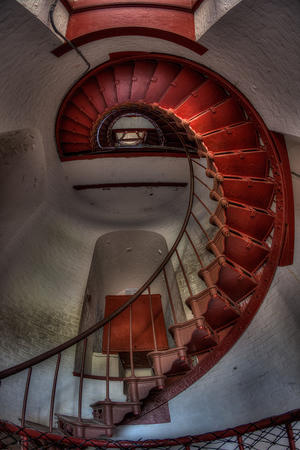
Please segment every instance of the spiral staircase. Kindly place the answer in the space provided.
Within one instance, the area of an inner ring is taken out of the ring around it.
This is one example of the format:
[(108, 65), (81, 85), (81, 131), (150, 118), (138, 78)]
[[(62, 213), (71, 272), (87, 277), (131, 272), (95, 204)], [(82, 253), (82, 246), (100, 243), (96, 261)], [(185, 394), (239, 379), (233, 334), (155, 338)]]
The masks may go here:
[[(56, 136), (59, 155), (62, 161), (101, 157), (105, 153), (113, 155), (131, 152), (184, 157), (188, 159), (190, 172), (190, 195), (185, 219), (180, 232), (168, 255), (158, 269), (130, 300), (110, 316), (61, 346), (31, 360), (0, 373), (0, 378), (5, 378), (28, 368), (28, 375), (23, 405), (22, 424), (26, 425), (26, 405), (31, 373), (35, 365), (58, 354), (56, 370), (54, 376), (50, 409), (49, 430), (53, 431), (53, 414), (57, 415), (58, 429), (66, 435), (96, 440), (101, 435), (111, 437), (116, 426), (124, 421), (124, 417), (138, 417), (146, 414), (178, 393), (205, 373), (224, 355), (240, 336), (252, 319), (266, 293), (279, 261), (284, 239), (283, 176), (280, 166), (280, 153), (272, 136), (255, 110), (235, 87), (218, 75), (204, 67), (180, 58), (156, 54), (136, 54), (117, 59), (113, 59), (89, 72), (67, 94), (59, 110), (56, 126)], [(109, 338), (107, 348), (106, 396), (92, 404), (93, 419), (82, 418), (81, 403), (86, 343), (89, 336), (104, 325), (110, 327), (114, 317), (131, 306), (142, 293), (147, 292), (151, 303), (151, 283), (159, 274), (164, 274), (174, 323), (169, 329), (175, 345), (165, 351), (157, 348), (153, 321), (153, 350), (147, 355), (154, 375), (140, 377), (135, 375), (132, 342), (130, 351), (131, 375), (123, 380), (127, 401), (115, 402), (110, 399)], [(62, 352), (79, 341), (84, 341), (80, 378), (78, 417), (67, 416), (54, 409), (56, 381)], [(163, 144), (153, 136), (142, 146), (116, 150), (112, 140), (111, 125), (117, 118), (128, 113), (137, 113), (156, 123), (164, 138)], [(165, 268), (171, 257), (175, 257), (189, 295), (184, 299), (194, 318), (178, 323)], [(183, 238), (197, 256), (199, 273), (204, 288), (195, 294), (187, 269), (178, 249)], [(189, 231), (190, 223), (196, 226), (205, 243), (201, 249)], [(205, 212), (214, 231), (212, 235), (199, 219), (199, 207)], [(202, 253), (209, 252), (214, 257), (208, 265)], [(197, 184), (206, 191), (206, 199), (197, 192)], [(208, 205), (212, 199), (216, 203), (213, 211)]]

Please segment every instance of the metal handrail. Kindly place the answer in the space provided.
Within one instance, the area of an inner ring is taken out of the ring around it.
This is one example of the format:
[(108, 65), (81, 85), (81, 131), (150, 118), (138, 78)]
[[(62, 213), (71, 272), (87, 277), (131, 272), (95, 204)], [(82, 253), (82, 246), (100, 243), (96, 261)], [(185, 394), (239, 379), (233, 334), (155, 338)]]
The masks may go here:
[(32, 367), (60, 353), (70, 347), (78, 343), (92, 334), (96, 331), (101, 328), (125, 310), (130, 305), (134, 303), (142, 293), (146, 290), (162, 271), (171, 258), (183, 236), (191, 214), (193, 204), (194, 192), (194, 172), (191, 157), (188, 149), (187, 149), (183, 143), (184, 152), (185, 151), (189, 166), (190, 183), (189, 200), (185, 218), (179, 233), (172, 247), (162, 262), (156, 270), (134, 295), (126, 302), (107, 317), (97, 322), (91, 327), (60, 345), (37, 356), (29, 360), (4, 370), (0, 372), (0, 380)]

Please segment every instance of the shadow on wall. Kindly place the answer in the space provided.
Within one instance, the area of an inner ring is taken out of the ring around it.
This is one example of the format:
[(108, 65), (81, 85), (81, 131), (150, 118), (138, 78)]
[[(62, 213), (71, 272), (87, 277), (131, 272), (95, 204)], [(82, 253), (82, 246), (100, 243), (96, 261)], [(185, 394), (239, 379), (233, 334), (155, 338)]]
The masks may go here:
[(41, 136), (38, 130), (34, 129), (24, 129), (1, 133), (0, 136), (0, 229), (0, 245), (3, 250), (30, 217), (34, 213), (44, 200), (45, 194), (45, 163), (44, 150)]

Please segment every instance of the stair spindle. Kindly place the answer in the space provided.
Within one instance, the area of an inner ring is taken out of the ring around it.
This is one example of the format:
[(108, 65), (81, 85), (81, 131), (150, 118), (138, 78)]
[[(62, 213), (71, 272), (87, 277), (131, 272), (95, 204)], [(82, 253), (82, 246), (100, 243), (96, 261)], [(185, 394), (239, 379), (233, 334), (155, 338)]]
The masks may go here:
[(188, 289), (190, 296), (192, 296), (193, 295), (192, 290), (185, 271), (182, 261), (178, 253), (178, 251), (176, 248), (175, 252), (177, 256), (182, 272)]
[(185, 233), (188, 238), (189, 241), (193, 249), (202, 268), (204, 267), (203, 263), (197, 250), (188, 232), (187, 231), (186, 229), (185, 232)]
[(23, 402), (22, 412), (21, 421), (21, 426), (24, 427), (25, 425), (26, 412), (27, 404), (29, 389), (31, 378), (32, 371), (32, 367), (31, 366), (28, 370), (27, 377), (26, 385), (24, 393)]
[(61, 357), (61, 353), (58, 353), (57, 358), (55, 372), (53, 382), (51, 397), (50, 409), (49, 416), (49, 432), (52, 432), (53, 428), (53, 414), (55, 398), (57, 381), (58, 373), (60, 365)]
[(205, 182), (195, 175), (194, 174), (194, 178), (199, 182), (210, 191), (211, 191), (211, 189)]
[(151, 292), (150, 287), (148, 287), (149, 299), (149, 303), (151, 319), (152, 329), (154, 344), (154, 348), (156, 352), (157, 350), (157, 344), (155, 328), (153, 313), (152, 302)]
[(129, 326), (130, 348), (130, 362), (131, 376), (133, 377), (135, 376), (134, 367), (133, 348), (133, 342), (132, 323), (132, 305), (130, 304), (129, 308), (130, 318), (129, 322)]
[(109, 387), (110, 368), (110, 348), (111, 330), (111, 321), (109, 321), (108, 324), (108, 329), (107, 346), (106, 365), (106, 401), (109, 401), (110, 399), (110, 394), (109, 390), (110, 386)]
[(83, 389), (84, 371), (85, 362), (87, 343), (87, 338), (85, 338), (84, 341), (84, 345), (82, 357), (81, 366), (80, 378), (79, 389), (78, 408), (78, 417), (81, 421), (82, 417), (82, 393)]
[(173, 317), (173, 320), (176, 325), (178, 323), (177, 320), (175, 309), (172, 297), (168, 280), (165, 268), (163, 268), (164, 278), (165, 278), (168, 294), (170, 304)]
[(202, 205), (210, 215), (210, 222), (216, 225), (221, 231), (224, 236), (229, 236), (229, 234), (230, 234), (227, 226), (221, 222), (219, 218), (213, 213), (212, 212), (208, 207), (200, 198), (196, 193), (194, 193), (194, 197), (198, 198), (197, 199)]

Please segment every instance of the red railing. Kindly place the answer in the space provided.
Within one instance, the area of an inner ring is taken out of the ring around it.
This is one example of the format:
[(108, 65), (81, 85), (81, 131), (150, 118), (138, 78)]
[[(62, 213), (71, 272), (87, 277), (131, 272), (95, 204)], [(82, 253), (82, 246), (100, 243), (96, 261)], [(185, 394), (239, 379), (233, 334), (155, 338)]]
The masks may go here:
[[(145, 449), (164, 449), (168, 448), (193, 449), (217, 448), (215, 449), (230, 448), (233, 450), (262, 450), (262, 448), (272, 449), (295, 450), (300, 449), (300, 409), (274, 416), (254, 422), (223, 430), (196, 435), (165, 439), (158, 439), (131, 441), (125, 440), (117, 440), (83, 439), (58, 435), (50, 432), (44, 432), (30, 428), (20, 426), (4, 421), (0, 421), (0, 448), (10, 448), (23, 442), (23, 448), (33, 449), (46, 448), (52, 449), (67, 448), (71, 449), (90, 448)], [(215, 447), (211, 446), (215, 443)]]

